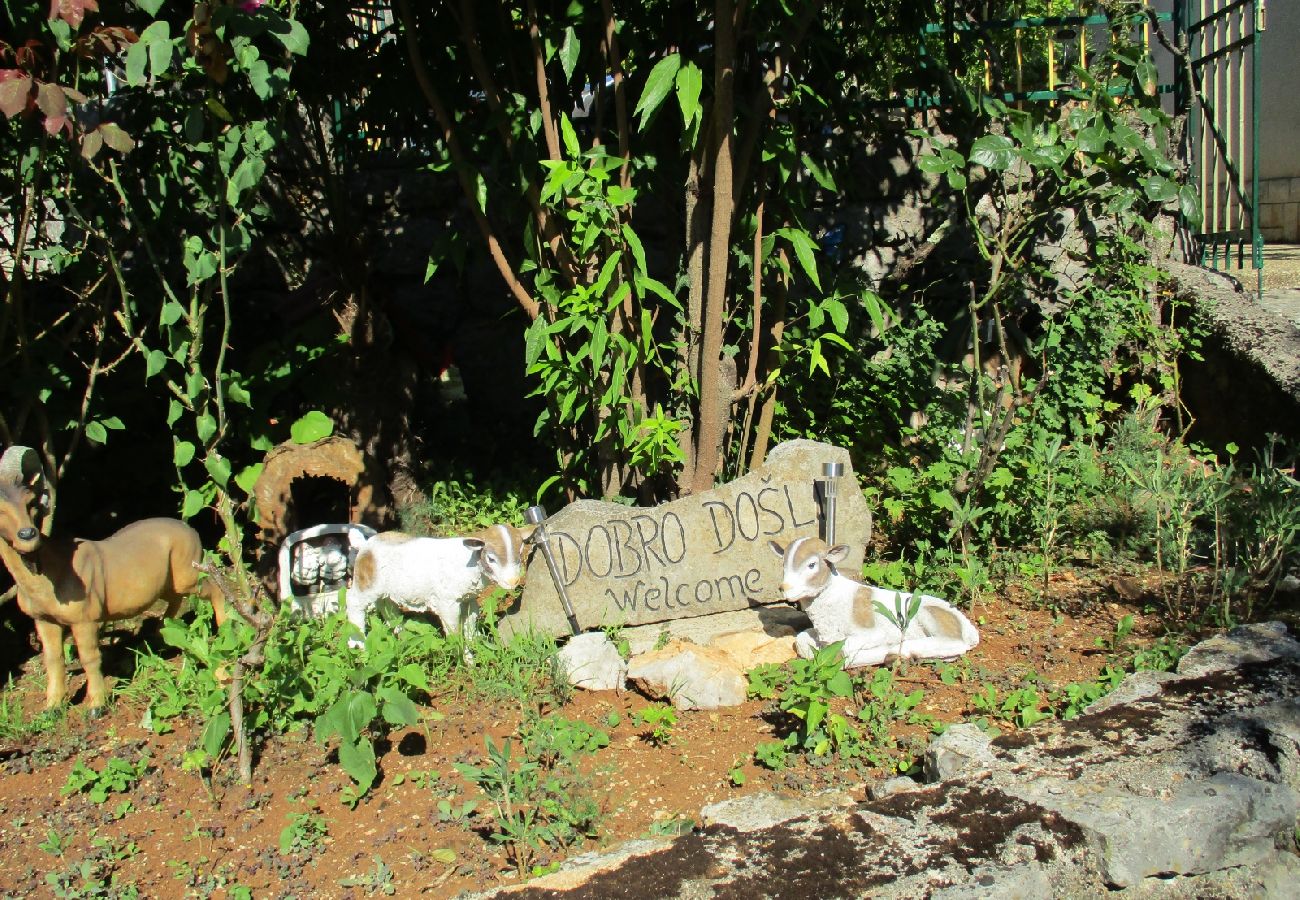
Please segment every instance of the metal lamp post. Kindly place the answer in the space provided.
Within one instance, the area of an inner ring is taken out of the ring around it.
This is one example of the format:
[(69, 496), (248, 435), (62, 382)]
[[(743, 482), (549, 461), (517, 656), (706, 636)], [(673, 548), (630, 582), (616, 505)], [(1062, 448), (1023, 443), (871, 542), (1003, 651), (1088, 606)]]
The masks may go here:
[(836, 533), (836, 505), (839, 479), (844, 475), (844, 463), (829, 462), (822, 464), (823, 490), (824, 539), (828, 545), (834, 546)]
[(578, 635), (581, 630), (573, 607), (558, 569), (544, 524), (548, 514), (543, 506), (535, 505), (527, 509), (525, 513), (526, 521), (535, 526), (533, 541), (540, 549), (556, 589), (573, 634)]

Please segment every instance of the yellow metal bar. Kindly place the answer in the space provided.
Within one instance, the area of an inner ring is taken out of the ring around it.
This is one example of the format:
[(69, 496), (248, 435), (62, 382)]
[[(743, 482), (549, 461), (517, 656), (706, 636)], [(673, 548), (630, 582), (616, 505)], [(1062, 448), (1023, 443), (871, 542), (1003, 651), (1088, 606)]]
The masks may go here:
[[(1212, 234), (1220, 232), (1218, 212), (1219, 181), (1218, 174), (1218, 143), (1213, 138), (1210, 142), (1210, 204), (1209, 229)], [(1219, 110), (1219, 61), (1213, 58), (1208, 64), (1210, 84), (1210, 107), (1214, 112), (1214, 118), (1210, 124), (1217, 128), (1222, 120), (1222, 114)], [(1216, 20), (1206, 31), (1206, 55), (1212, 55), (1218, 48), (1218, 34), (1219, 24)], [(1218, 255), (1217, 247), (1214, 255)]]
[[(1223, 123), (1225, 139), (1225, 152), (1224, 219), (1225, 226), (1230, 229), (1236, 227), (1236, 206), (1232, 172), (1229, 165), (1232, 155), (1237, 121), (1233, 114), (1234, 99), (1232, 58), (1236, 51), (1228, 53), (1224, 58), (1223, 75), (1224, 98)], [(1233, 16), (1224, 16), (1223, 25), (1223, 34), (1224, 46), (1230, 45), (1233, 40)], [(1230, 262), (1229, 246), (1225, 246), (1225, 261)]]
[(1018, 28), (1014, 34), (1016, 65), (1016, 89), (1018, 93), (1023, 91), (1023, 62), (1022, 37), (1021, 32)]
[(1057, 82), (1056, 69), (1055, 39), (1053, 35), (1049, 35), (1048, 42), (1048, 91), (1055, 91)]

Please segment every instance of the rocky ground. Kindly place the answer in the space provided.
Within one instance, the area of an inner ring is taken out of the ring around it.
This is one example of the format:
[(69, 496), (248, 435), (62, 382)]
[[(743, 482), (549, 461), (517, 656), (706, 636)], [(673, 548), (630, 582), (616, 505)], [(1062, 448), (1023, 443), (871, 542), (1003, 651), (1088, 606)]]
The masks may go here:
[(1009, 735), (990, 741), (970, 725), (951, 729), (933, 743), (926, 754), (927, 786), (903, 778), (875, 785), (865, 800), (839, 791), (804, 799), (762, 794), (716, 804), (703, 810), (703, 829), (679, 838), (630, 843), (606, 854), (574, 861), (549, 877), (479, 896), (533, 898), (684, 897), (877, 897), (881, 898), (1078, 897), (1118, 892), (1135, 897), (1294, 897), (1300, 894), (1300, 859), (1296, 854), (1296, 820), (1300, 802), (1300, 645), (1277, 623), (1241, 628), (1195, 646), (1173, 673), (1135, 675), (1077, 720)]

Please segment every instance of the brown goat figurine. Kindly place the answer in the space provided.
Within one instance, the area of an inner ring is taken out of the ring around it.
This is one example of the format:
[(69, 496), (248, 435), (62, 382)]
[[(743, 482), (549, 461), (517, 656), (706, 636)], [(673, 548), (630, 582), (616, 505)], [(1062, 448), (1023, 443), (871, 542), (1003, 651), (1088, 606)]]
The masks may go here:
[(175, 616), (185, 596), (199, 593), (214, 602), (217, 623), (224, 621), (225, 614), (218, 590), (209, 581), (200, 586), (196, 564), (202, 560), (201, 540), (195, 530), (177, 519), (153, 518), (131, 523), (102, 541), (43, 538), (40, 526), (49, 502), (39, 458), (32, 448), (12, 445), (0, 458), (0, 557), (15, 581), (19, 607), (35, 621), (47, 676), (46, 708), (64, 703), (67, 691), (63, 649), (64, 627), (70, 629), (87, 678), (87, 701), (92, 708), (100, 708), (107, 698), (98, 639), (100, 623), (138, 616), (159, 600), (166, 601), (166, 616)]

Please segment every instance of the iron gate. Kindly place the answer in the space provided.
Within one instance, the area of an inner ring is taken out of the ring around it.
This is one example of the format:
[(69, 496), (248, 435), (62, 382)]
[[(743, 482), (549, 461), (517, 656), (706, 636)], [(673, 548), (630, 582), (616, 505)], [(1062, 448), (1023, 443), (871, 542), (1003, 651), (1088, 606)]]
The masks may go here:
[(1196, 97), (1182, 97), (1182, 110), (1189, 114), (1189, 140), (1193, 173), (1200, 193), (1202, 218), (1196, 237), (1203, 264), (1215, 268), (1230, 266), (1235, 248), (1237, 268), (1244, 269), (1246, 248), (1250, 248), (1250, 266), (1256, 273), (1256, 290), (1263, 291), (1263, 244), (1258, 215), (1259, 201), (1258, 145), (1261, 36), (1265, 29), (1266, 0), (1179, 0), (1176, 17), (1186, 38)]

